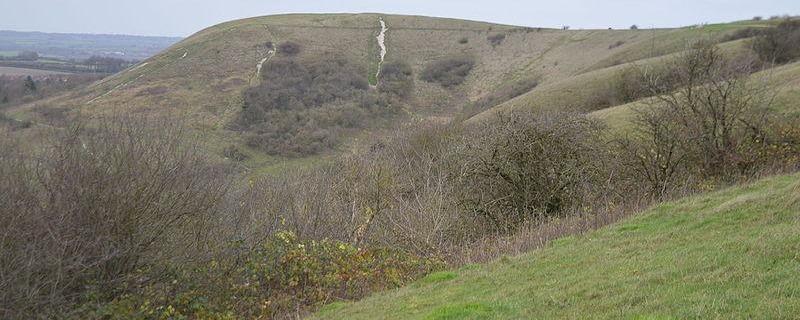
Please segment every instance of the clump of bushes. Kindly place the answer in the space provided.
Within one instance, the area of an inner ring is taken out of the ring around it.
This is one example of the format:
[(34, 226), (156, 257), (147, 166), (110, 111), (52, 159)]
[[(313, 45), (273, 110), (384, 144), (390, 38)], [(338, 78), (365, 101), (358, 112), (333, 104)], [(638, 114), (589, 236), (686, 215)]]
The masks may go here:
[(288, 57), (295, 56), (301, 52), (301, 45), (297, 43), (291, 41), (287, 41), (282, 43), (277, 46), (277, 52), (282, 55)]
[(762, 60), (767, 62), (782, 63), (790, 62), (800, 57), (800, 20), (794, 19), (787, 19), (775, 27), (764, 30), (759, 37), (754, 40), (754, 49)]
[(752, 61), (725, 57), (716, 47), (710, 45), (688, 52), (668, 66), (673, 71), (670, 86), (676, 89), (665, 93), (662, 81), (656, 77), (646, 78), (644, 84), (654, 98), (646, 109), (641, 110), (636, 119), (638, 131), (622, 143), (622, 150), (626, 154), (627, 166), (637, 175), (638, 179), (647, 183), (651, 194), (661, 197), (675, 189), (686, 187), (681, 183), (689, 181), (722, 181), (729, 182), (752, 175), (757, 171), (773, 165), (774, 161), (759, 156), (772, 147), (775, 140), (785, 140), (771, 133), (769, 128), (775, 125), (765, 113), (773, 99), (764, 88), (749, 79), (755, 65)]
[(589, 198), (593, 187), (598, 185), (604, 175), (603, 150), (599, 139), (600, 125), (584, 116), (568, 114), (553, 114), (536, 116), (511, 114), (487, 123), (476, 130), (474, 134), (470, 134), (465, 147), (469, 150), (459, 178), (459, 202), (466, 211), (476, 215), (495, 231), (507, 233), (514, 230), (524, 223), (564, 213), (565, 209), (580, 205)]
[(413, 92), (414, 86), (413, 71), (410, 65), (404, 62), (393, 61), (382, 64), (381, 75), (379, 86), (379, 91), (390, 94), (396, 97), (404, 99), (409, 97)]
[[(145, 270), (122, 286), (128, 293), (92, 308), (91, 317), (148, 318), (270, 318), (304, 317), (309, 311), (326, 303), (360, 298), (371, 292), (401, 286), (426, 274), (443, 268), (443, 263), (437, 260), (422, 258), (396, 250), (359, 248), (347, 243), (329, 240), (313, 241), (300, 239), (293, 232), (283, 231), (275, 234), (257, 247), (241, 252), (240, 261), (214, 259), (196, 268), (189, 269), (172, 266), (165, 270)], [(157, 281), (139, 283), (136, 278), (153, 276), (157, 271), (162, 274)]]
[(208, 227), (215, 219), (214, 208), (225, 192), (227, 184), (224, 170), (207, 162), (197, 149), (181, 143), (184, 133), (165, 122), (150, 126), (137, 119), (124, 119), (94, 128), (73, 128), (59, 135), (50, 146), (36, 154), (26, 151), (13, 141), (0, 141), (5, 145), (0, 155), (0, 173), (4, 178), (0, 183), (0, 233), (5, 236), (0, 246), (0, 315), (4, 318), (24, 318), (35, 313), (44, 317), (67, 314), (84, 296), (86, 287), (91, 286), (104, 290), (137, 269), (154, 261), (183, 261), (198, 256), (206, 244)]
[(487, 37), (487, 40), (492, 47), (496, 47), (502, 44), (506, 37), (506, 35), (501, 33), (502, 34), (497, 34), (491, 35)]
[(469, 38), (465, 37), (463, 37), (458, 40), (459, 45), (460, 44), (465, 44), (469, 43)]
[(262, 70), (262, 80), (259, 86), (247, 89), (244, 94), (244, 105), (239, 117), (233, 124), (233, 128), (245, 132), (246, 144), (272, 155), (299, 156), (320, 153), (337, 145), (341, 136), (347, 129), (362, 128), (371, 119), (393, 113), (384, 97), (370, 90), (365, 75), (365, 71), (343, 59), (333, 58), (307, 63), (303, 63), (290, 59), (277, 59), (264, 66)]
[(424, 81), (431, 83), (436, 83), (448, 88), (462, 84), (470, 73), (476, 63), (473, 58), (465, 56), (459, 56), (457, 57), (448, 57), (429, 63), (420, 74), (420, 78)]

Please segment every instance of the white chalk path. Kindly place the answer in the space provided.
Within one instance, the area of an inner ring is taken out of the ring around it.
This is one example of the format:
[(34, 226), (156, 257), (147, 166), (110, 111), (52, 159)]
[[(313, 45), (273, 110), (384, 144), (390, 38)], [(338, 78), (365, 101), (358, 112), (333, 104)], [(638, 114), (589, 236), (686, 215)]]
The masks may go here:
[(272, 57), (276, 54), (276, 49), (272, 49), (268, 51), (266, 56), (257, 63), (256, 68), (255, 74), (251, 77), (250, 84), (252, 85), (254, 79), (258, 80), (262, 69), (264, 64), (270, 61)]
[(383, 62), (384, 64), (385, 57), (387, 53), (387, 48), (385, 42), (387, 33), (389, 29), (386, 24), (382, 17), (379, 21), (381, 25), (381, 30), (377, 37), (378, 44), (380, 48), (380, 58), (378, 64), (378, 68), (376, 75), (376, 87), (381, 71)]

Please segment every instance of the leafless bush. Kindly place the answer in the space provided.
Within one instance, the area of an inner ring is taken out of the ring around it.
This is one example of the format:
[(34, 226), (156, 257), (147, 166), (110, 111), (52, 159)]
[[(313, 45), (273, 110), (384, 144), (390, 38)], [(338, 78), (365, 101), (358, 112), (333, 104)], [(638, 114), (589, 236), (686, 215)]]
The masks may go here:
[(136, 120), (126, 119), (103, 125), (99, 129), (73, 128), (59, 136), (43, 153), (32, 155), (14, 151), (13, 147), (4, 148), (0, 154), (0, 169), (4, 178), (0, 183), (0, 246), (0, 312), (4, 318), (67, 311), (88, 286), (103, 286), (118, 280), (150, 259), (185, 259), (204, 248), (213, 210), (224, 192), (226, 184), (219, 168), (210, 165), (194, 148), (180, 144), (182, 131), (166, 123), (144, 125)]
[(448, 57), (428, 64), (422, 72), (420, 76), (422, 80), (432, 83), (437, 83), (445, 87), (453, 87), (462, 84), (470, 73), (475, 64), (474, 59), (466, 56), (460, 56), (458, 57)]
[(466, 158), (458, 181), (460, 205), (467, 211), (483, 219), (492, 230), (503, 232), (513, 231), (524, 222), (557, 215), (589, 198), (592, 190), (604, 176), (603, 149), (598, 136), (600, 129), (598, 124), (583, 116), (564, 114), (540, 115), (536, 116), (511, 114), (485, 125), (470, 136), (465, 146)]
[[(717, 47), (709, 45), (689, 52), (672, 62), (669, 84), (665, 85), (661, 77), (654, 75), (645, 78), (645, 84), (653, 97), (646, 109), (640, 111), (637, 117), (638, 130), (631, 139), (624, 142), (622, 148), (627, 156), (629, 166), (643, 180), (647, 182), (653, 195), (663, 196), (679, 181), (686, 181), (685, 177), (677, 178), (683, 171), (686, 175), (702, 179), (730, 179), (751, 174), (760, 164), (755, 160), (759, 144), (763, 143), (769, 123), (764, 111), (772, 101), (772, 95), (765, 86), (749, 79), (756, 65), (751, 57), (725, 57)], [(678, 88), (673, 91), (667, 90), (667, 86)]]

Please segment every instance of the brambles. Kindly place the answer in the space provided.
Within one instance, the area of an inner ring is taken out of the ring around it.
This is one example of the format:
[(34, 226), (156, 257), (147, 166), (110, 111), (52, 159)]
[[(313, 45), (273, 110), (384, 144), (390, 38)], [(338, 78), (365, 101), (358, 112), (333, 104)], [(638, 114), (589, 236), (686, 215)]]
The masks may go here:
[(475, 64), (474, 59), (464, 56), (457, 57), (449, 57), (429, 63), (421, 73), (420, 78), (426, 82), (437, 83), (447, 88), (453, 87), (462, 84), (473, 68)]

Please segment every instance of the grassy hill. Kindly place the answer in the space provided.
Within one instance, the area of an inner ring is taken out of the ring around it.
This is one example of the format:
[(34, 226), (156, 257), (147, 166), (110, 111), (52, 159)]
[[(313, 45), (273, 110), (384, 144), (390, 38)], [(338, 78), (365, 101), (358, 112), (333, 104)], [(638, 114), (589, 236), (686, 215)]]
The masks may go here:
[(800, 314), (800, 256), (800, 175), (768, 178), (753, 184), (659, 205), (623, 223), (581, 236), (564, 238), (543, 249), (518, 257), (505, 259), (486, 265), (473, 265), (457, 270), (432, 274), (411, 286), (382, 294), (351, 304), (332, 304), (316, 316), (321, 319), (485, 319), (489, 318), (520, 319), (586, 318), (629, 319), (743, 318), (788, 319)]
[[(249, 156), (248, 165), (252, 167), (268, 167), (287, 163), (308, 163), (347, 147), (361, 135), (378, 133), (408, 119), (427, 119), (435, 121), (448, 121), (455, 118), (464, 119), (476, 113), (475, 119), (480, 119), (499, 110), (549, 108), (578, 108), (587, 93), (630, 63), (655, 63), (701, 39), (718, 38), (743, 28), (767, 26), (772, 23), (751, 21), (712, 26), (648, 30), (560, 30), (518, 27), (452, 19), (376, 14), (299, 14), (259, 17), (228, 22), (205, 29), (140, 64), (82, 90), (39, 103), (49, 108), (66, 109), (90, 118), (114, 114), (140, 114), (165, 115), (180, 118), (206, 137), (207, 148), (214, 154), (221, 155), (225, 147), (235, 145)], [(258, 74), (259, 66), (275, 62), (268, 46), (288, 42), (298, 43), (303, 49), (294, 60), (307, 64), (338, 57), (358, 68), (365, 78), (372, 76), (377, 69), (379, 48), (376, 37), (380, 30), (379, 19), (383, 19), (389, 29), (386, 38), (386, 63), (397, 62), (409, 65), (413, 80), (413, 93), (402, 104), (393, 106), (401, 116), (386, 120), (372, 119), (367, 127), (347, 131), (345, 142), (330, 152), (307, 156), (303, 160), (265, 155), (262, 151), (245, 146), (245, 133), (229, 129), (245, 107), (243, 93), (269, 74)], [(447, 87), (421, 80), (420, 75), (430, 64), (453, 57), (469, 57), (475, 64), (461, 85)], [(17, 119), (49, 123), (31, 104), (8, 112)], [(470, 105), (479, 105), (466, 114), (461, 110)], [(518, 93), (503, 93), (516, 86)], [(521, 88), (520, 83), (532, 84)]]

